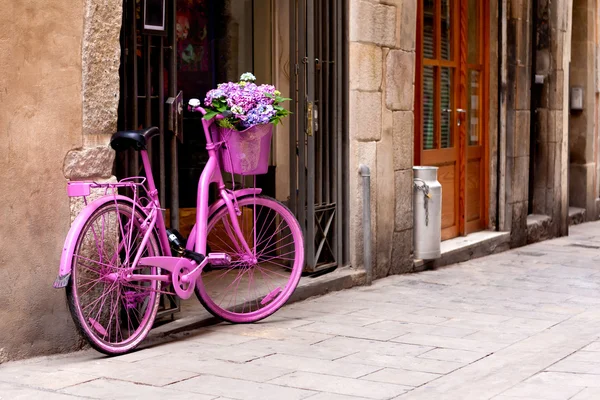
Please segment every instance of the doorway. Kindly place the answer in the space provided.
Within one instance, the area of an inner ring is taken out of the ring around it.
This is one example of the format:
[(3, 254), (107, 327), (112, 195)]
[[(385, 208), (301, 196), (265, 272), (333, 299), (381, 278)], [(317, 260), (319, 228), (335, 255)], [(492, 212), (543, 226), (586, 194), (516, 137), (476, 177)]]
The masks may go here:
[(488, 2), (479, 0), (426, 0), (418, 2), (417, 41), (417, 66), (415, 100), (415, 165), (438, 166), (438, 179), (442, 186), (442, 241), (484, 229), (487, 218), (487, 182), (488, 178), (487, 145), (488, 65), (486, 53), (489, 27)]

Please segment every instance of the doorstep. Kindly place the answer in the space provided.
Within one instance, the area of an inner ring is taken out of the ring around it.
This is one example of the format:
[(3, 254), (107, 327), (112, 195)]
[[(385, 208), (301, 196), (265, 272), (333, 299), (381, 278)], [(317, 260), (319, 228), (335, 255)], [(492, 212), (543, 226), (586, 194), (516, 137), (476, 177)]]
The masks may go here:
[[(300, 283), (291, 297), (286, 304), (301, 301), (311, 297), (323, 295), (327, 293), (347, 289), (356, 286), (364, 285), (366, 281), (366, 275), (364, 270), (359, 270), (349, 267), (343, 267), (326, 274), (314, 277), (307, 276), (301, 278)], [(159, 321), (149, 335), (150, 343), (168, 335), (179, 333), (217, 324), (222, 322), (206, 311), (194, 295), (188, 300), (181, 302), (181, 309), (179, 313), (174, 314), (174, 320), (170, 321), (166, 320), (162, 323)]]
[(414, 267), (415, 271), (420, 271), (432, 268), (438, 268), (488, 255), (502, 252), (510, 249), (510, 232), (482, 231), (463, 236), (441, 242), (441, 258), (434, 260), (414, 260)]

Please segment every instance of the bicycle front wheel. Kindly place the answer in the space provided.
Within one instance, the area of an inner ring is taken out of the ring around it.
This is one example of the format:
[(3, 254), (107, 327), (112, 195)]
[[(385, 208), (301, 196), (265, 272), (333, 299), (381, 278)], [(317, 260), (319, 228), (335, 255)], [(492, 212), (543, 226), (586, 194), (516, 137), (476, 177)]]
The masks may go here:
[[(136, 274), (147, 274), (156, 275), (160, 273), (160, 268), (141, 266), (130, 272), (129, 268), (140, 249), (143, 257), (161, 255), (156, 234), (152, 232), (146, 244), (141, 248), (145, 230), (142, 226), (146, 216), (138, 209), (127, 203), (110, 201), (97, 209), (88, 219), (78, 237), (72, 259), (72, 275), (66, 291), (70, 310), (77, 327), (93, 348), (103, 353), (111, 355), (124, 353), (133, 349), (146, 337), (151, 328), (158, 310), (160, 298), (160, 282), (135, 280)], [(126, 274), (131, 274), (131, 278), (126, 278)]]
[(246, 197), (237, 201), (241, 213), (237, 218), (244, 237), (252, 254), (247, 254), (233, 229), (228, 209), (224, 206), (215, 212), (208, 222), (207, 245), (211, 253), (227, 253), (231, 258), (231, 263), (225, 266), (207, 265), (197, 282), (196, 294), (207, 310), (217, 317), (233, 323), (252, 323), (267, 317), (272, 314), (285, 304), (297, 286), (301, 276), (304, 260), (304, 243), (300, 225), (290, 210), (277, 200), (262, 195), (254, 197)]

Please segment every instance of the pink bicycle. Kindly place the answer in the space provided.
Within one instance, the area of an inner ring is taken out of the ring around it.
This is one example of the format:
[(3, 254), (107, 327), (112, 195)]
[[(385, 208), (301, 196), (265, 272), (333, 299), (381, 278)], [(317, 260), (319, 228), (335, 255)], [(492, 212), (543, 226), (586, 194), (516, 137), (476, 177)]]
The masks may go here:
[[(196, 223), (185, 246), (177, 233), (166, 229), (145, 143), (160, 132), (154, 127), (145, 130), (118, 132), (110, 139), (114, 150), (133, 148), (141, 153), (145, 176), (124, 179), (117, 183), (68, 182), (67, 192), (70, 197), (83, 197), (85, 206), (72, 225), (63, 248), (58, 277), (54, 284), (55, 288), (65, 288), (71, 314), (81, 333), (96, 350), (111, 355), (125, 353), (135, 348), (148, 334), (154, 322), (162, 293), (173, 293), (164, 289), (172, 286), (174, 294), (187, 300), (195, 293), (205, 308), (215, 316), (233, 323), (251, 323), (267, 317), (283, 306), (298, 285), (304, 263), (304, 243), (300, 225), (291, 211), (277, 200), (264, 196), (258, 188), (231, 190), (227, 188), (222, 177), (222, 169), (228, 170), (226, 157), (232, 158), (227, 138), (222, 137), (214, 121), (227, 116), (223, 113), (209, 121), (202, 119), (209, 159), (199, 179)], [(212, 205), (208, 205), (209, 187), (212, 182), (218, 187), (219, 199)], [(87, 202), (92, 190), (103, 193), (101, 198)], [(134, 193), (131, 198), (117, 193), (123, 188), (129, 188)], [(204, 114), (202, 107), (189, 107)]]

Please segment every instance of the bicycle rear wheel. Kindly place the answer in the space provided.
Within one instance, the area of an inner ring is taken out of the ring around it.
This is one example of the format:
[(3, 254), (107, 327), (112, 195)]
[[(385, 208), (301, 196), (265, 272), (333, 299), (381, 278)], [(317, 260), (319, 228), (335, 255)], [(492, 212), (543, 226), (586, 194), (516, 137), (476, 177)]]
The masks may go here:
[[(134, 259), (141, 245), (145, 230), (141, 228), (146, 216), (137, 208), (133, 209), (131, 204), (111, 200), (97, 209), (89, 218), (78, 237), (72, 259), (72, 274), (67, 289), (67, 297), (72, 317), (80, 331), (94, 349), (109, 355), (122, 354), (135, 348), (147, 335), (152, 326), (157, 313), (160, 299), (160, 281), (135, 281), (135, 274), (160, 274), (160, 268), (144, 266), (134, 269), (131, 273), (134, 279), (125, 279), (124, 273)], [(152, 233), (142, 251), (142, 256), (160, 256), (159, 244), (156, 234)]]
[(299, 223), (289, 209), (274, 199), (264, 196), (248, 197), (237, 200), (241, 214), (237, 218), (246, 241), (252, 252), (252, 256), (247, 255), (233, 230), (228, 209), (224, 206), (215, 212), (208, 222), (207, 245), (211, 253), (227, 253), (233, 261), (227, 266), (207, 266), (197, 281), (196, 294), (207, 310), (217, 317), (233, 323), (252, 323), (267, 317), (272, 314), (285, 304), (297, 286), (300, 279), (304, 260), (304, 242)]

